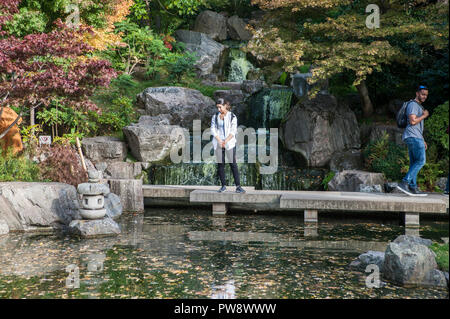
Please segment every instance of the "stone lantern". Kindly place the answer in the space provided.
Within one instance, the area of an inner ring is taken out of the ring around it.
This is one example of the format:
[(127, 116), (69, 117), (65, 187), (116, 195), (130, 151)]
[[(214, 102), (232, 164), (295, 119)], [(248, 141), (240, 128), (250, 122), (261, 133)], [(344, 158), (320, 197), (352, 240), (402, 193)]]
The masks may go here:
[(83, 219), (100, 219), (106, 216), (106, 209), (104, 208), (105, 202), (104, 195), (110, 193), (109, 187), (104, 184), (100, 184), (101, 175), (101, 171), (92, 170), (88, 172), (89, 179), (88, 183), (83, 183), (78, 185), (77, 190), (81, 198), (79, 211)]
[[(118, 196), (111, 193), (108, 185), (100, 183), (102, 176), (102, 171), (92, 170), (88, 171), (88, 183), (79, 184), (77, 188), (80, 204), (79, 211), (82, 219), (78, 219), (72, 220), (68, 227), (70, 234), (84, 238), (90, 238), (108, 236), (115, 236), (121, 233), (120, 226), (114, 221), (110, 215), (120, 216), (122, 209)], [(105, 195), (107, 200), (105, 201)]]

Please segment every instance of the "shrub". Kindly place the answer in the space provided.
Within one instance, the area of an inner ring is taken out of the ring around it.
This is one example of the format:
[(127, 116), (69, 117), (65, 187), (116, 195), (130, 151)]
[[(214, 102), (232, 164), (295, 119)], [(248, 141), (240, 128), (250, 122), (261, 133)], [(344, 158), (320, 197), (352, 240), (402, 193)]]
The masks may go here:
[(68, 144), (54, 144), (50, 147), (41, 147), (42, 152), (47, 155), (47, 159), (39, 164), (43, 177), (51, 181), (64, 183), (76, 186), (81, 183), (87, 182), (88, 178), (87, 173), (82, 167), (78, 156), (75, 149)]
[(400, 180), (403, 176), (402, 168), (404, 164), (409, 162), (407, 149), (394, 143), (389, 140), (389, 136), (386, 132), (379, 140), (370, 142), (363, 151), (363, 155), (365, 160), (365, 164), (366, 168), (374, 172), (383, 173), (388, 180)]
[(324, 178), (322, 182), (322, 187), (323, 185), (324, 190), (328, 190), (328, 183), (332, 180), (336, 173), (333, 171), (329, 171), (325, 177)]
[(440, 151), (446, 151), (443, 153), (448, 155), (449, 147), (449, 137), (447, 133), (447, 129), (449, 125), (449, 100), (443, 104), (435, 108), (432, 115), (426, 122), (426, 128), (425, 133), (428, 141), (434, 143), (439, 147)]
[(168, 60), (166, 64), (167, 65), (167, 69), (169, 73), (169, 81), (173, 82), (175, 81), (180, 82), (184, 75), (190, 76), (194, 76), (194, 65), (197, 59), (196, 55), (194, 53), (186, 52), (186, 53), (179, 55), (174, 56), (173, 60)]
[(102, 114), (98, 114), (94, 112), (90, 112), (91, 121), (97, 122), (98, 126), (96, 129), (98, 135), (108, 134), (115, 133), (121, 131), (123, 127), (127, 126), (131, 123), (136, 120), (137, 114), (133, 106), (133, 102), (131, 98), (124, 96), (122, 97), (118, 97), (112, 100), (111, 103), (103, 108)]
[(41, 181), (40, 171), (38, 165), (32, 161), (26, 156), (22, 155), (12, 155), (11, 150), (5, 155), (0, 156), (0, 182), (21, 181), (26, 182)]

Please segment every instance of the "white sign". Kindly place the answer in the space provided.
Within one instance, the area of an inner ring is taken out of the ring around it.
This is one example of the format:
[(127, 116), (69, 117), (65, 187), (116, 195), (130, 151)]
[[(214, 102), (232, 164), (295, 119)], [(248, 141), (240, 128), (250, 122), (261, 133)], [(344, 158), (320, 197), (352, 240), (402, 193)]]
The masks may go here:
[(51, 136), (39, 136), (39, 145), (45, 144), (46, 145), (50, 145), (51, 143)]

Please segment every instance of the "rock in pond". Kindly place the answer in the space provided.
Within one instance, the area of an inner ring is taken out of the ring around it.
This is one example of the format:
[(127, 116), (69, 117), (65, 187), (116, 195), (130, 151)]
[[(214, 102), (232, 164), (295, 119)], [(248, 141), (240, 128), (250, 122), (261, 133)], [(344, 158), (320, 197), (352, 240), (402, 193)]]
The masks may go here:
[(383, 268), (383, 275), (385, 279), (403, 286), (439, 286), (444, 287), (447, 285), (444, 273), (437, 269), (437, 264), (435, 259), (436, 255), (425, 244), (429, 244), (428, 240), (424, 240), (419, 237), (402, 235), (392, 242), (388, 244), (385, 254), (385, 258)]
[(106, 217), (106, 218), (95, 220), (76, 220), (72, 221), (69, 225), (69, 230), (71, 234), (84, 238), (91, 238), (102, 237), (115, 236), (121, 233), (119, 225), (115, 221), (110, 218)]

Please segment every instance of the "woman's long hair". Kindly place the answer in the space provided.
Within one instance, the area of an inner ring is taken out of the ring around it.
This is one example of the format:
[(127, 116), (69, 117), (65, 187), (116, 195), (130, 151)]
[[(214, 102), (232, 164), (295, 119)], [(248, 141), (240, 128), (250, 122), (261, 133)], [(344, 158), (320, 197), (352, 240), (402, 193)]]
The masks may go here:
[(218, 98), (216, 104), (226, 105), (225, 106), (228, 111), (232, 110), (231, 109), (231, 103), (229, 101), (222, 98)]

